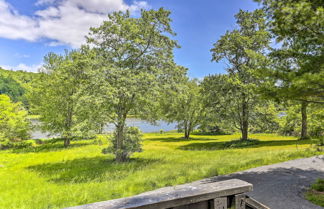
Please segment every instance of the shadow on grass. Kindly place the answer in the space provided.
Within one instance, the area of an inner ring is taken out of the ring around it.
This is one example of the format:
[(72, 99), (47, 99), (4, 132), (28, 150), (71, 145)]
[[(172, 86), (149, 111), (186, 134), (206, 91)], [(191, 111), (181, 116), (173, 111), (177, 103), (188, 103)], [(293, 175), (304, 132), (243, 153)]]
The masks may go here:
[(52, 163), (44, 164), (28, 167), (28, 169), (38, 173), (48, 179), (49, 181), (60, 184), (71, 183), (101, 182), (105, 181), (122, 179), (131, 174), (146, 167), (161, 161), (157, 159), (140, 159), (136, 158), (123, 163), (116, 163), (115, 161), (107, 159), (107, 156), (97, 156), (99, 157), (87, 158), (83, 158), (56, 163)]
[(256, 148), (268, 146), (278, 146), (297, 145), (301, 145), (310, 144), (313, 142), (310, 140), (274, 140), (272, 141), (259, 141), (255, 144), (248, 145), (240, 147), (228, 147), (225, 145), (229, 142), (216, 142), (196, 143), (192, 143), (178, 147), (178, 149), (185, 150), (215, 150), (232, 149), (251, 148)]
[(150, 141), (167, 142), (182, 142), (199, 141), (214, 141), (219, 139), (216, 138), (192, 138), (186, 139), (183, 137), (169, 137), (165, 138), (161, 137), (162, 138), (156, 137), (158, 138), (148, 138), (145, 140)]
[(28, 153), (32, 152), (36, 153), (43, 152), (49, 152), (62, 150), (66, 150), (79, 147), (85, 146), (91, 144), (88, 142), (81, 142), (73, 143), (71, 144), (67, 147), (64, 146), (63, 142), (59, 142), (55, 143), (51, 143), (40, 145), (34, 147), (30, 147), (17, 149), (13, 149), (12, 152), (15, 153)]

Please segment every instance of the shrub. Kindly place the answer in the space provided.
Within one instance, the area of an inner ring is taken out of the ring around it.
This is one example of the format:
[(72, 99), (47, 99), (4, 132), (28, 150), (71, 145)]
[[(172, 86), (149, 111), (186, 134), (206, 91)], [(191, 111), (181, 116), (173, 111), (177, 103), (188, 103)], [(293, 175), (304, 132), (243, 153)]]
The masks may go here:
[[(136, 127), (125, 127), (124, 132), (124, 139), (123, 144), (122, 153), (125, 159), (129, 159), (130, 155), (134, 153), (135, 152), (140, 152), (142, 151), (141, 144), (142, 138), (142, 134), (140, 130)], [(109, 139), (110, 145), (106, 148), (101, 151), (105, 154), (110, 153), (111, 153), (115, 155), (117, 154), (117, 146), (116, 133), (115, 131), (111, 137), (109, 137)]]
[(7, 149), (18, 149), (30, 147), (34, 144), (30, 141), (17, 141), (15, 142), (7, 140), (2, 140), (4, 141), (0, 141), (0, 150)]
[(17, 141), (19, 141), (23, 139), (27, 139), (29, 136), (29, 122), (27, 119), (27, 111), (22, 107), (20, 103), (14, 103), (10, 100), (9, 96), (0, 94), (0, 142), (1, 140), (3, 144), (8, 142), (4, 142), (8, 140), (12, 142)]
[(202, 123), (197, 130), (194, 130), (193, 133), (195, 135), (225, 135), (231, 132), (229, 130), (224, 129), (218, 125), (210, 123)]
[(104, 144), (103, 141), (104, 140), (107, 138), (107, 135), (97, 135), (95, 139), (93, 140), (93, 144), (101, 146)]

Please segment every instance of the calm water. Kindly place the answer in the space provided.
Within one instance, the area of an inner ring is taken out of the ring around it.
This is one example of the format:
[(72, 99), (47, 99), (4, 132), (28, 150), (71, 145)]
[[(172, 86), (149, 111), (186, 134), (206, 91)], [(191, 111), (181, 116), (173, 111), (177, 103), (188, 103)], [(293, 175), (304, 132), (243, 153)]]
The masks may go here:
[[(176, 123), (168, 123), (164, 121), (159, 121), (154, 125), (146, 121), (134, 118), (130, 118), (126, 120), (127, 127), (128, 126), (135, 126), (139, 128), (142, 132), (147, 133), (154, 132), (158, 132), (162, 129), (164, 131), (168, 131), (175, 130), (176, 128)], [(34, 130), (31, 135), (33, 139), (44, 138), (51, 138), (56, 136), (49, 133), (43, 132), (39, 130)], [(104, 129), (104, 132), (107, 133), (111, 132), (115, 129), (113, 124), (107, 124)], [(31, 122), (35, 125), (39, 124), (40, 122), (36, 120), (34, 120)]]

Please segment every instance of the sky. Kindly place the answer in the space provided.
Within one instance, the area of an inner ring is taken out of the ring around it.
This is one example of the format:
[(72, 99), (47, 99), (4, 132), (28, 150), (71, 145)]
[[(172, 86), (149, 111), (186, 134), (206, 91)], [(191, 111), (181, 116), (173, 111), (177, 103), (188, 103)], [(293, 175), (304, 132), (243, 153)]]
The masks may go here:
[(129, 0), (0, 0), (0, 66), (5, 69), (14, 70), (21, 70), (35, 72), (42, 64), (44, 55), (50, 52), (59, 53), (63, 53), (65, 49), (75, 49), (85, 42), (84, 36), (87, 35), (89, 27), (95, 26), (99, 26), (101, 22), (107, 18), (107, 14), (116, 11), (124, 11), (129, 10), (136, 16), (141, 9), (156, 9), (163, 7), (171, 11), (172, 27), (177, 34), (175, 38), (182, 48), (174, 50), (176, 63), (188, 68), (188, 75), (192, 78), (202, 78), (206, 75), (225, 72), (225, 64), (222, 62), (219, 63), (211, 62), (211, 54), (210, 50), (215, 42), (228, 30), (236, 28), (234, 15), (241, 9), (251, 11), (258, 8), (258, 4), (250, 0), (135, 0), (137, 1)]

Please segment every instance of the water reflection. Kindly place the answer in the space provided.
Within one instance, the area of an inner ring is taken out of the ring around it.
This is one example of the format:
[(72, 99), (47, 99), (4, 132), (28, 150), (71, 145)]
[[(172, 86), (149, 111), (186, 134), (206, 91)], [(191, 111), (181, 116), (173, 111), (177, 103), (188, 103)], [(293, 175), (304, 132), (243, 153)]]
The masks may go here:
[[(147, 133), (154, 132), (158, 132), (162, 129), (164, 131), (168, 131), (175, 130), (176, 128), (176, 123), (168, 123), (164, 121), (160, 120), (156, 124), (152, 124), (146, 121), (134, 118), (130, 118), (126, 120), (127, 127), (128, 126), (135, 126), (139, 128), (142, 132)], [(56, 136), (54, 135), (49, 134), (51, 133), (44, 132), (40, 130), (34, 130), (31, 135), (33, 139), (46, 138), (51, 138)], [(113, 124), (107, 124), (104, 128), (104, 132), (107, 133), (112, 132), (115, 128)], [(33, 120), (32, 122), (34, 126), (35, 125), (39, 124), (40, 122), (36, 120)]]

